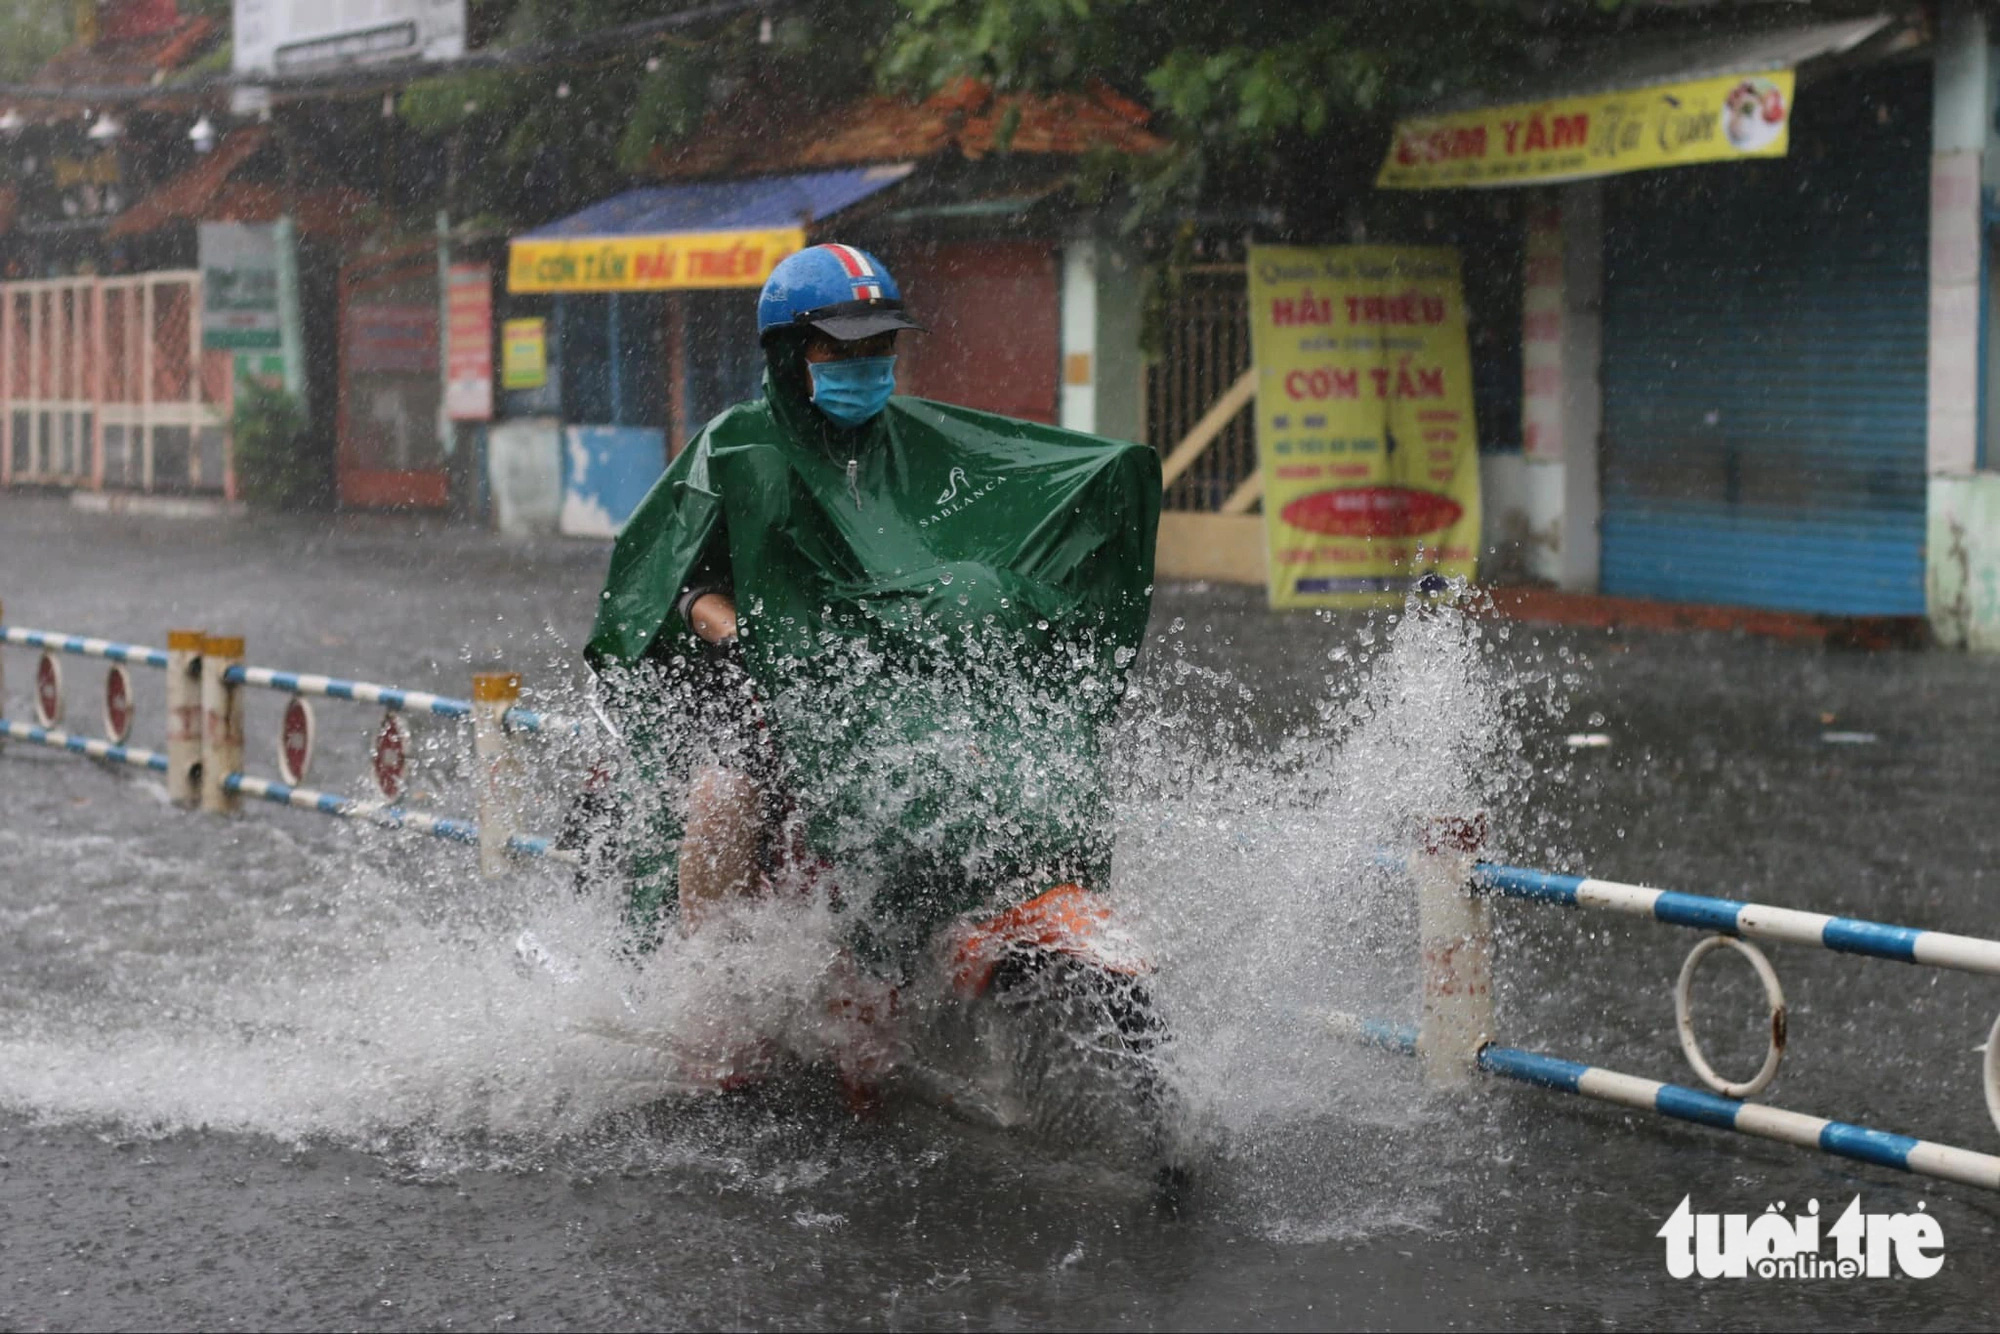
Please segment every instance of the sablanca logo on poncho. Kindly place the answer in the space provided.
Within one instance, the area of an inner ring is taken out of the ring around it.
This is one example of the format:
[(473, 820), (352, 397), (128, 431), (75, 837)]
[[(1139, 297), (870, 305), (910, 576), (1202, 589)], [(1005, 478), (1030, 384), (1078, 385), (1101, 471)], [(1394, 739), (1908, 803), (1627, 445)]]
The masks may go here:
[(935, 502), (940, 508), (928, 516), (919, 519), (919, 528), (926, 528), (958, 513), (973, 504), (999, 486), (1005, 478), (998, 476), (976, 483), (971, 481), (963, 467), (953, 467), (948, 476), (948, 486)]

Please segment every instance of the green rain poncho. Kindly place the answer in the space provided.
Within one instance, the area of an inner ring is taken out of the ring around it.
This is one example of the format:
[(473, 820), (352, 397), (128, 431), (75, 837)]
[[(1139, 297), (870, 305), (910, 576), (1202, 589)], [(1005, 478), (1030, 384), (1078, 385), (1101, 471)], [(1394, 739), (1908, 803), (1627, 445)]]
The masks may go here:
[(867, 905), (856, 934), (895, 954), (920, 944), (943, 920), (976, 907), (1020, 899), (1067, 878), (1102, 886), (1109, 866), (1109, 819), (1098, 748), (1148, 620), (1161, 487), (1158, 457), (1150, 448), (903, 396), (858, 429), (838, 428), (807, 403), (782, 361), (766, 381), (764, 397), (721, 413), (677, 457), (619, 535), (588, 651), (633, 749), (625, 842), (636, 913), (650, 918), (672, 901), (683, 803), (645, 796), (676, 791), (700, 756), (700, 730), (655, 703), (712, 666), (713, 651), (696, 640), (675, 607), (685, 588), (719, 578), (734, 584), (743, 670), (764, 723), (811, 852), (828, 863), (844, 897)]

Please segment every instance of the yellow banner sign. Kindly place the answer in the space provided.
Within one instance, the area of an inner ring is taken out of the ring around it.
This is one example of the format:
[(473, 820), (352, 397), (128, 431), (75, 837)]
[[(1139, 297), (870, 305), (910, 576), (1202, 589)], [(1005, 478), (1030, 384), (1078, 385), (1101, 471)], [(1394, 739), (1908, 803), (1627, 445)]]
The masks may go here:
[(1381, 188), (1438, 188), (1505, 185), (1572, 180), (1684, 164), (1786, 155), (1794, 85), (1793, 72), (1785, 70), (1763, 74), (1726, 76), (1613, 94), (1487, 108), (1400, 121), (1376, 183)]
[(780, 260), (806, 245), (802, 227), (765, 230), (540, 240), (520, 238), (510, 243), (508, 290), (515, 293), (609, 292), (760, 287)]
[(1469, 354), (1458, 253), (1446, 247), (1353, 246), (1317, 248), (1251, 247), (1248, 284), (1254, 360), (1258, 373), (1256, 425), (1269, 556), (1269, 597), (1273, 608), (1393, 605), (1432, 575), (1470, 579), (1475, 571), (1480, 525), (1479, 476)]

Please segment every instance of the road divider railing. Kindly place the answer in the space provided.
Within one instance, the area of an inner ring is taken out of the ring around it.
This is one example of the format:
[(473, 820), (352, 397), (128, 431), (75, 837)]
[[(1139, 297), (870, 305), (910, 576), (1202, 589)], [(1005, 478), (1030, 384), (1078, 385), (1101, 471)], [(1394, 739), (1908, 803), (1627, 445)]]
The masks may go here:
[[(62, 634), (5, 625), (0, 617), (0, 644), (40, 649), (33, 672), (31, 721), (6, 717), (4, 661), (0, 661), (0, 741), (13, 740), (170, 775), (176, 758), (190, 759), (185, 738), (179, 748), (173, 721), (173, 692), (170, 686), (167, 750), (155, 750), (129, 744), (137, 712), (131, 666), (172, 671), (174, 651), (98, 638)], [(107, 662), (100, 716), (104, 736), (91, 737), (65, 727), (67, 701), (63, 663), (66, 657), (92, 658)]]
[[(1432, 821), (1418, 854), (1399, 861), (1414, 883), (1419, 909), (1420, 1015), (1413, 1027), (1343, 1013), (1330, 1016), (1336, 1033), (1416, 1059), (1432, 1088), (1456, 1089), (1485, 1074), (1906, 1171), (2000, 1191), (2000, 1156), (1751, 1102), (1775, 1080), (1790, 1038), (1786, 1000), (1775, 967), (1753, 940), (1775, 941), (1921, 966), (2000, 976), (2000, 941), (1491, 863), (1480, 859), (1487, 832), (1483, 817)], [(1496, 899), (1630, 914), (1707, 932), (1685, 959), (1672, 990), (1681, 1051), (1705, 1089), (1658, 1081), (1498, 1044), (1493, 1001), (1494, 942), (1490, 904)], [(1714, 1070), (1694, 1033), (1692, 982), (1702, 962), (1717, 951), (1738, 954), (1751, 965), (1765, 994), (1767, 1045), (1762, 1067), (1747, 1079), (1732, 1080)], [(1983, 1048), (1982, 1083), (1987, 1112), (2000, 1130), (2000, 1019), (1995, 1020)]]
[[(33, 673), (32, 722), (8, 717), (4, 654), (0, 656), (0, 745), (9, 740), (158, 772), (173, 803), (215, 814), (236, 812), (244, 797), (392, 829), (408, 830), (477, 848), (482, 874), (500, 875), (514, 858), (575, 859), (552, 839), (520, 830), (519, 797), (523, 764), (516, 742), (526, 736), (581, 736), (590, 730), (586, 723), (525, 708), (518, 673), (475, 672), (471, 696), (463, 698), (319, 674), (295, 672), (246, 664), (244, 638), (185, 629), (169, 631), (165, 649), (9, 625), (0, 614), (0, 645), (40, 650)], [(471, 724), (476, 820), (413, 808), (405, 803), (413, 744), (405, 715), (427, 715)], [(346, 796), (308, 786), (317, 731), (313, 699), (335, 699), (384, 708), (370, 748), (370, 776), (381, 798)], [(277, 778), (245, 771), (244, 690), (265, 689), (288, 695), (276, 744)], [(67, 731), (63, 657), (97, 658), (108, 662), (102, 701), (102, 738)], [(164, 747), (158, 751), (129, 744), (139, 710), (129, 666), (161, 670), (164, 676)]]

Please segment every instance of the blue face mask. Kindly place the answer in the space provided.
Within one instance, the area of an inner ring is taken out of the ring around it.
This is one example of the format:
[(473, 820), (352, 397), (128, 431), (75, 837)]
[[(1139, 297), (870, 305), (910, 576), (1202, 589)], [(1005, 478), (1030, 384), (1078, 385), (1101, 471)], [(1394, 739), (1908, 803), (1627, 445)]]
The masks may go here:
[(813, 403), (831, 420), (844, 427), (855, 427), (871, 419), (881, 411), (894, 391), (894, 369), (896, 357), (892, 355), (809, 363)]

